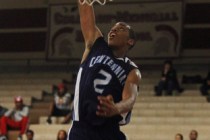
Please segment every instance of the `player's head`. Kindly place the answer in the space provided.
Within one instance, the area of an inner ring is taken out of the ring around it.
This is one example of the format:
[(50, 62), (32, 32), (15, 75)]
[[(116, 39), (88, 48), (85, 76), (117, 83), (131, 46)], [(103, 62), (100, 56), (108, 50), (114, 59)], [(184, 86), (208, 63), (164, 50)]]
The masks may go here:
[(124, 22), (119, 22), (117, 23), (113, 26), (108, 34), (108, 42), (109, 46), (113, 49), (119, 49), (123, 47), (127, 47), (127, 50), (129, 50), (135, 45), (136, 39), (134, 30), (131, 27), (131, 26)]
[(191, 131), (189, 135), (190, 140), (197, 140), (198, 134), (199, 133), (195, 130), (191, 130)]

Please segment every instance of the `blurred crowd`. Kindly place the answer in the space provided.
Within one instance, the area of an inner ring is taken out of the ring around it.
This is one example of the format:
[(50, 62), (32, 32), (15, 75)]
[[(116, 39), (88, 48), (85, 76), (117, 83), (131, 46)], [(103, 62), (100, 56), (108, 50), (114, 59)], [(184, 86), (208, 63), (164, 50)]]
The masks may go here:
[[(18, 131), (18, 133), (17, 140), (23, 140), (23, 136), (24, 136), (29, 140), (33, 140), (34, 135), (34, 131), (29, 128), (30, 127), (29, 114), (30, 106), (25, 105), (23, 97), (17, 95), (14, 99), (14, 107), (10, 109), (8, 109), (0, 105), (0, 140), (8, 140), (8, 130), (14, 130)], [(62, 124), (69, 124), (71, 121), (71, 116), (73, 104), (73, 94), (69, 94), (66, 84), (62, 83), (61, 83), (57, 85), (53, 85), (52, 91), (53, 99), (51, 103), (50, 102), (48, 117), (46, 121), (49, 124), (53, 123), (51, 118), (54, 117), (61, 117), (63, 120), (59, 123)], [(67, 136), (67, 134), (65, 130), (60, 130), (57, 135), (57, 140), (66, 140)]]
[(163, 65), (163, 67), (161, 72), (161, 76), (160, 80), (157, 85), (156, 84), (154, 88), (155, 94), (156, 96), (160, 96), (164, 94), (164, 95), (168, 96), (172, 96), (174, 91), (177, 91), (180, 95), (185, 89), (180, 85), (183, 84), (199, 84), (200, 86), (200, 91), (201, 95), (208, 96), (208, 92), (210, 89), (210, 70), (208, 73), (206, 77), (202, 78), (203, 77), (198, 74), (196, 75), (183, 75), (181, 80), (180, 81), (177, 75), (177, 71), (173, 64), (171, 60), (166, 60)]
[[(179, 78), (178, 78), (176, 69), (173, 65), (172, 61), (168, 60), (164, 62), (161, 73), (160, 79), (155, 87), (154, 85), (154, 90), (155, 96), (160, 96), (164, 95), (168, 96), (172, 96), (174, 91), (176, 91), (180, 94), (187, 89), (182, 88), (182, 84), (200, 84), (200, 88), (199, 88), (201, 95), (205, 96), (209, 95), (208, 91), (210, 90), (210, 71), (208, 72), (206, 77), (202, 77), (197, 75), (195, 76), (189, 76), (183, 75), (181, 82)], [(20, 96), (16, 96), (14, 99), (14, 106), (12, 109), (8, 109), (0, 105), (0, 140), (8, 140), (8, 130), (18, 130), (19, 132), (17, 139), (22, 140), (23, 135), (27, 136), (27, 140), (33, 140), (34, 135), (34, 131), (29, 128), (29, 113), (30, 107), (24, 104), (24, 99)], [(72, 113), (73, 105), (74, 94), (70, 93), (67, 87), (69, 81), (65, 81), (57, 85), (52, 85), (52, 91), (53, 99), (51, 103), (50, 103), (48, 115), (45, 123), (50, 124), (54, 123), (52, 118), (56, 117), (61, 117), (62, 120), (58, 123), (63, 124), (69, 124), (71, 121), (71, 117)], [(60, 130), (57, 135), (57, 140), (66, 140), (67, 134), (65, 130)], [(198, 134), (197, 130), (192, 130), (189, 136), (191, 140), (197, 140)], [(175, 140), (184, 140), (183, 136), (180, 132), (175, 135)]]

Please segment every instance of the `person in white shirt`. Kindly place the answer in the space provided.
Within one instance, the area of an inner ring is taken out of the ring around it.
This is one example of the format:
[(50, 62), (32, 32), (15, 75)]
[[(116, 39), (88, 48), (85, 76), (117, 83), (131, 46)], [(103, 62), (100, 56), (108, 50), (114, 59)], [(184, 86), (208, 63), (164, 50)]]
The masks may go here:
[(20, 131), (18, 138), (19, 139), (21, 140), (22, 138), (22, 136), (25, 132), (27, 128), (29, 120), (29, 107), (23, 104), (23, 98), (20, 96), (16, 96), (14, 100), (15, 104), (15, 108), (8, 110), (1, 119), (1, 135), (3, 136), (7, 136), (7, 134), (8, 128), (13, 129), (21, 130)]
[(70, 93), (68, 93), (66, 86), (62, 83), (57, 86), (57, 89), (58, 87), (57, 91), (54, 96), (54, 99), (51, 105), (50, 106), (50, 110), (49, 115), (47, 120), (48, 124), (51, 124), (52, 123), (51, 116), (60, 117), (65, 117), (63, 121), (60, 123), (65, 124), (69, 122), (70, 122), (71, 117), (72, 103), (71, 97)]

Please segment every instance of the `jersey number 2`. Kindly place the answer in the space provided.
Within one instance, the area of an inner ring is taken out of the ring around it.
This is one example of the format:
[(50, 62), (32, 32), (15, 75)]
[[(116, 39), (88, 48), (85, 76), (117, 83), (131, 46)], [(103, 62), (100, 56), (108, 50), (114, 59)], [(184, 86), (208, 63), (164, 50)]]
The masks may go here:
[[(80, 93), (79, 87), (81, 78), (82, 70), (84, 69), (80, 68), (78, 73), (76, 83), (75, 90), (74, 105), (74, 111), (73, 120), (78, 121), (79, 121), (79, 91)], [(95, 92), (100, 93), (98, 94), (102, 94), (104, 89), (100, 86), (104, 86), (107, 85), (110, 81), (112, 77), (109, 73), (103, 70), (100, 70), (99, 73), (100, 74), (104, 77), (106, 78), (102, 79), (98, 79), (100, 78), (94, 80), (94, 88)]]
[(110, 81), (112, 78), (111, 74), (110, 74), (107, 72), (103, 70), (100, 70), (99, 73), (100, 74), (106, 78), (102, 79), (95, 79), (94, 82), (94, 86), (95, 92), (102, 94), (104, 89), (102, 89), (104, 88), (100, 86), (103, 86), (108, 85)]

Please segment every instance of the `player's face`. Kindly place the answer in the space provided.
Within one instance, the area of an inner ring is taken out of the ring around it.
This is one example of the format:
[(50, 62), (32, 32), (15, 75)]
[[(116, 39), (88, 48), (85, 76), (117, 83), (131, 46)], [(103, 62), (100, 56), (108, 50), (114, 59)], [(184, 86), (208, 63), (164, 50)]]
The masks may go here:
[(118, 23), (113, 26), (108, 34), (108, 44), (111, 48), (116, 49), (120, 49), (121, 47), (128, 46), (129, 36), (129, 26), (125, 24), (121, 23)]

